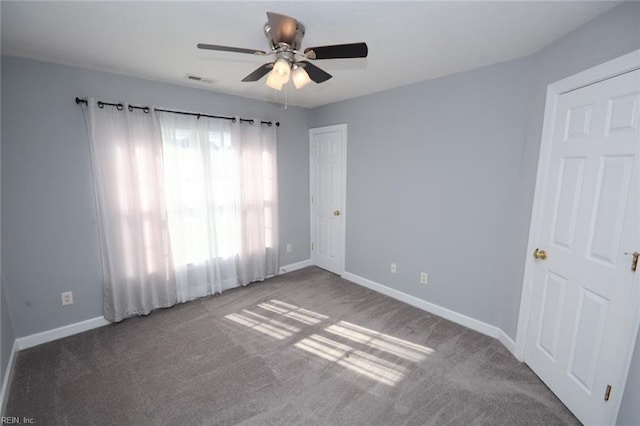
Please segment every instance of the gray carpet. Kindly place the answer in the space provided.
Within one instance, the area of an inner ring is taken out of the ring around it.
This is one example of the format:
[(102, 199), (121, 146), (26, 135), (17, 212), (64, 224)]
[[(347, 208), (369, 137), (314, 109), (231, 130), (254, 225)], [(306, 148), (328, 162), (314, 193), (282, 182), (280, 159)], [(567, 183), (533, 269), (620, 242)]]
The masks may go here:
[(232, 424), (255, 425), (398, 425), (402, 424), (441, 425), (578, 424), (577, 420), (529, 369), (514, 358), (498, 341), (351, 283), (313, 266), (213, 297), (208, 297), (25, 350), (19, 353), (9, 395), (6, 415), (33, 418), (37, 424), (88, 425), (176, 425)]

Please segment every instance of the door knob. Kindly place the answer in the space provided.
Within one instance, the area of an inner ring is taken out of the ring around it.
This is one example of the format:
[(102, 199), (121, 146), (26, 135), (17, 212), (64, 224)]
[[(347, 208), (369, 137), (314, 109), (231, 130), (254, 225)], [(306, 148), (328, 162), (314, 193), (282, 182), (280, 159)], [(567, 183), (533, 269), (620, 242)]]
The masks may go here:
[(533, 254), (535, 259), (539, 259), (544, 260), (547, 258), (547, 254), (545, 250), (540, 250), (537, 248), (536, 247)]
[(639, 252), (634, 252), (632, 253), (626, 252), (623, 254), (627, 255), (631, 255), (632, 257), (632, 261), (631, 270), (635, 272), (637, 269), (638, 261), (640, 254)]
[(340, 214), (341, 214), (339, 210), (336, 210), (333, 212), (334, 216), (340, 216)]

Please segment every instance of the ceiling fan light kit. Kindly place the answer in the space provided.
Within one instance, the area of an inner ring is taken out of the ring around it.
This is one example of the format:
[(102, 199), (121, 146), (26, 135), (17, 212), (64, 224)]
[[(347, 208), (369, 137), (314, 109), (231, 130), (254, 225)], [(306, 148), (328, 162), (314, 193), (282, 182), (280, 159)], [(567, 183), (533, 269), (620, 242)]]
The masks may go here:
[(271, 88), (278, 91), (282, 90), (283, 84), (280, 79), (279, 76), (272, 71), (272, 72), (269, 73), (266, 81), (266, 85)]
[(242, 82), (255, 82), (267, 75), (266, 86), (279, 91), (291, 79), (297, 89), (301, 89), (311, 82), (321, 83), (333, 77), (318, 67), (303, 59), (316, 60), (354, 58), (366, 58), (368, 54), (368, 48), (365, 42), (347, 44), (331, 45), (307, 48), (304, 52), (300, 50), (302, 40), (305, 34), (305, 26), (294, 18), (271, 12), (267, 12), (268, 21), (264, 26), (264, 32), (271, 49), (269, 53), (259, 50), (198, 43), (197, 47), (201, 49), (267, 56), (274, 55), (276, 60), (263, 65), (244, 78)]
[(291, 64), (285, 59), (280, 57), (275, 63), (273, 69), (270, 74), (274, 74), (280, 82), (280, 83), (284, 85), (289, 81), (290, 77), (291, 69), (290, 70)]
[(301, 66), (296, 64), (292, 72), (292, 80), (297, 90), (302, 88), (311, 82), (311, 80), (307, 72)]

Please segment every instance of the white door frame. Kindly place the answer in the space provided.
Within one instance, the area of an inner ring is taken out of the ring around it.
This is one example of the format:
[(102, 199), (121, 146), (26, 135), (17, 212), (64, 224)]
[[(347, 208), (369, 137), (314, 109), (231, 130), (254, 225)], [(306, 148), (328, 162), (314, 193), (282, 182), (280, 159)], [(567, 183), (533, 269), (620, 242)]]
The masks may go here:
[[(343, 136), (342, 145), (342, 180), (340, 201), (342, 205), (341, 211), (342, 223), (341, 231), (338, 237), (337, 246), (339, 248), (338, 271), (338, 275), (343, 276), (345, 272), (346, 240), (346, 223), (347, 211), (346, 207), (347, 155), (347, 132), (348, 128), (347, 123), (333, 125), (313, 128), (309, 129), (309, 143), (310, 177), (309, 186), (311, 193), (312, 189), (311, 173), (313, 172), (312, 161), (313, 163), (312, 150), (312, 134), (317, 133), (335, 131), (341, 131)], [(311, 206), (311, 199), (310, 202), (310, 224), (313, 225), (313, 210)], [(313, 241), (313, 228), (311, 225), (310, 230), (311, 234), (310, 237)], [(311, 249), (310, 256), (312, 263), (314, 259), (313, 252)]]
[[(551, 84), (548, 85), (536, 182), (527, 249), (515, 349), (514, 354), (518, 360), (524, 361), (526, 340), (532, 300), (534, 270), (535, 264), (532, 254), (538, 243), (540, 236), (542, 217), (541, 208), (546, 189), (544, 179), (547, 173), (550, 158), (555, 115), (558, 99), (561, 94), (593, 84), (640, 68), (640, 49)], [(640, 323), (640, 271), (633, 286), (629, 309), (629, 321), (622, 325), (626, 334), (634, 337), (621, 350), (624, 355), (624, 362), (621, 377), (611, 379), (616, 385), (618, 395), (622, 396), (625, 387), (637, 334)], [(612, 412), (615, 416), (610, 422), (615, 424), (622, 398), (616, 398), (615, 408)]]

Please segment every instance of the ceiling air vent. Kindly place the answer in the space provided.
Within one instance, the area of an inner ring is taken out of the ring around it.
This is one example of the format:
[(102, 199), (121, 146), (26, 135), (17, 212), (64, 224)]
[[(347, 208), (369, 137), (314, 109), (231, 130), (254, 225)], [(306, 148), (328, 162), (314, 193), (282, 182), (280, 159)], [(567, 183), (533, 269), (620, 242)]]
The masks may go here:
[(194, 82), (196, 82), (208, 84), (213, 84), (214, 80), (209, 79), (194, 75), (190, 74), (187, 74), (183, 77), (187, 80)]

